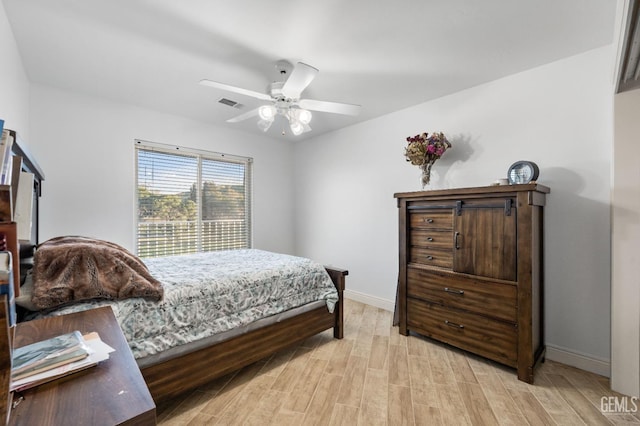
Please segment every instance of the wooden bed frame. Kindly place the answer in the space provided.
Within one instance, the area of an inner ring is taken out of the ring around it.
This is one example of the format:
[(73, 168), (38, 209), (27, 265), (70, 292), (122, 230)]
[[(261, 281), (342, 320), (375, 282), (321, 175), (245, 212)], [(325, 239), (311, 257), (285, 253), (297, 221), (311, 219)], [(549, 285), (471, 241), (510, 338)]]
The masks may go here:
[[(142, 374), (153, 398), (156, 403), (172, 398), (273, 354), (280, 350), (300, 342), (323, 331), (333, 328), (334, 338), (342, 339), (344, 334), (343, 323), (345, 278), (349, 271), (330, 267), (325, 267), (338, 291), (339, 298), (333, 313), (329, 313), (325, 305), (287, 319), (246, 333), (178, 357), (167, 360), (141, 369)], [(9, 346), (12, 340), (6, 319), (7, 315), (6, 294), (0, 298), (0, 363), (3, 369), (0, 379), (3, 389), (8, 389), (9, 383), (8, 362)], [(3, 392), (0, 402), (0, 415), (6, 415), (8, 404)]]
[(153, 398), (157, 402), (166, 400), (207, 383), (214, 379), (239, 369), (328, 329), (333, 328), (335, 338), (343, 339), (343, 320), (345, 277), (349, 271), (330, 267), (326, 268), (339, 294), (339, 299), (333, 313), (329, 313), (325, 305), (318, 308), (213, 345), (157, 364), (142, 368), (141, 371)]
[[(339, 299), (333, 313), (329, 313), (325, 305), (284, 320), (174, 358), (140, 369), (155, 402), (166, 400), (264, 358), (280, 350), (293, 345), (323, 331), (333, 328), (335, 338), (341, 339), (343, 335), (343, 293), (345, 286), (345, 277), (348, 271), (331, 267), (326, 268), (338, 292)], [(35, 173), (33, 230), (32, 241), (33, 245), (23, 253), (19, 253), (16, 234), (14, 224), (10, 224), (8, 229), (0, 229), (8, 238), (8, 249), (12, 251), (14, 256), (14, 271), (17, 275), (15, 293), (19, 295), (19, 269), (17, 259), (23, 255), (28, 258), (33, 255), (32, 247), (38, 243), (38, 200), (41, 193), (41, 182), (44, 178), (44, 174), (32, 157), (20, 148), (18, 144), (14, 144), (14, 153), (24, 158), (23, 169)], [(0, 413), (4, 404), (0, 400)], [(0, 306), (0, 311), (4, 311), (5, 306)]]

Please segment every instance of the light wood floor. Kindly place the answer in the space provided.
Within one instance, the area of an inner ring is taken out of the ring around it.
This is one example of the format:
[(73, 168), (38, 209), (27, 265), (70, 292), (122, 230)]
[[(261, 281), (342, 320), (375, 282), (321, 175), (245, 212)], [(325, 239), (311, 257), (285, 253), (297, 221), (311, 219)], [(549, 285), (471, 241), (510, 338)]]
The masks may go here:
[[(400, 335), (397, 327), (391, 327), (392, 313), (350, 300), (345, 301), (345, 339), (335, 340), (329, 330), (300, 344), (216, 381), (211, 384), (158, 407), (158, 421), (160, 425), (435, 425), (495, 424), (514, 425), (559, 425), (640, 424), (640, 416), (636, 414), (613, 414), (615, 403), (624, 404), (625, 398), (609, 390), (607, 378), (550, 361), (545, 362), (536, 372), (534, 386), (518, 381), (514, 370), (420, 337)], [(602, 397), (614, 396), (619, 399), (604, 399), (610, 404), (601, 409)], [(626, 401), (628, 410), (635, 408), (629, 397)]]

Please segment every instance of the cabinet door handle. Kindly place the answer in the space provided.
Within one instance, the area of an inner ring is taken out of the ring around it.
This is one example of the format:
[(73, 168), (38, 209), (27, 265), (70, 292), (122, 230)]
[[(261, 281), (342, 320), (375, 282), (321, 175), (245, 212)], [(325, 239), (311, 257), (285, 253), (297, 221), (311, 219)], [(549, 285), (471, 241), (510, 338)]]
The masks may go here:
[(455, 249), (460, 249), (459, 242), (460, 234), (459, 232), (455, 232), (454, 237), (454, 245)]
[(459, 295), (463, 295), (464, 293), (464, 291), (463, 290), (451, 289), (447, 287), (445, 287), (444, 290), (446, 292), (455, 294)]
[(452, 327), (460, 329), (463, 329), (464, 327), (464, 325), (451, 322), (447, 320), (445, 320), (444, 323), (449, 326)]

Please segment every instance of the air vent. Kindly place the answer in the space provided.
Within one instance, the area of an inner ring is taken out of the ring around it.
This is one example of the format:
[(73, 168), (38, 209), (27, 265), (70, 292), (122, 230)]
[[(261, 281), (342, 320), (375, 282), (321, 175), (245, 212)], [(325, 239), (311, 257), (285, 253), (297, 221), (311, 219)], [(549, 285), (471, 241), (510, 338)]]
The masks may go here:
[(226, 98), (222, 98), (218, 100), (219, 103), (238, 109), (242, 107), (242, 105), (237, 102), (234, 101)]

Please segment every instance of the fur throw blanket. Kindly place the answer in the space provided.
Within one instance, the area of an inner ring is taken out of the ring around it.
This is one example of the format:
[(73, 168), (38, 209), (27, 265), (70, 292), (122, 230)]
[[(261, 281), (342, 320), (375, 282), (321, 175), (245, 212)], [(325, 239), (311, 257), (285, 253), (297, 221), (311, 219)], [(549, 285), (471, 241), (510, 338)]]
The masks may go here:
[(66, 236), (51, 239), (39, 245), (34, 256), (34, 268), (33, 273), (34, 287), (31, 300), (37, 308), (42, 309), (53, 307), (71, 302), (97, 298), (114, 300), (135, 297), (143, 297), (155, 300), (161, 300), (163, 296), (163, 287), (149, 272), (146, 266), (139, 258), (120, 246), (110, 242), (83, 237)]

